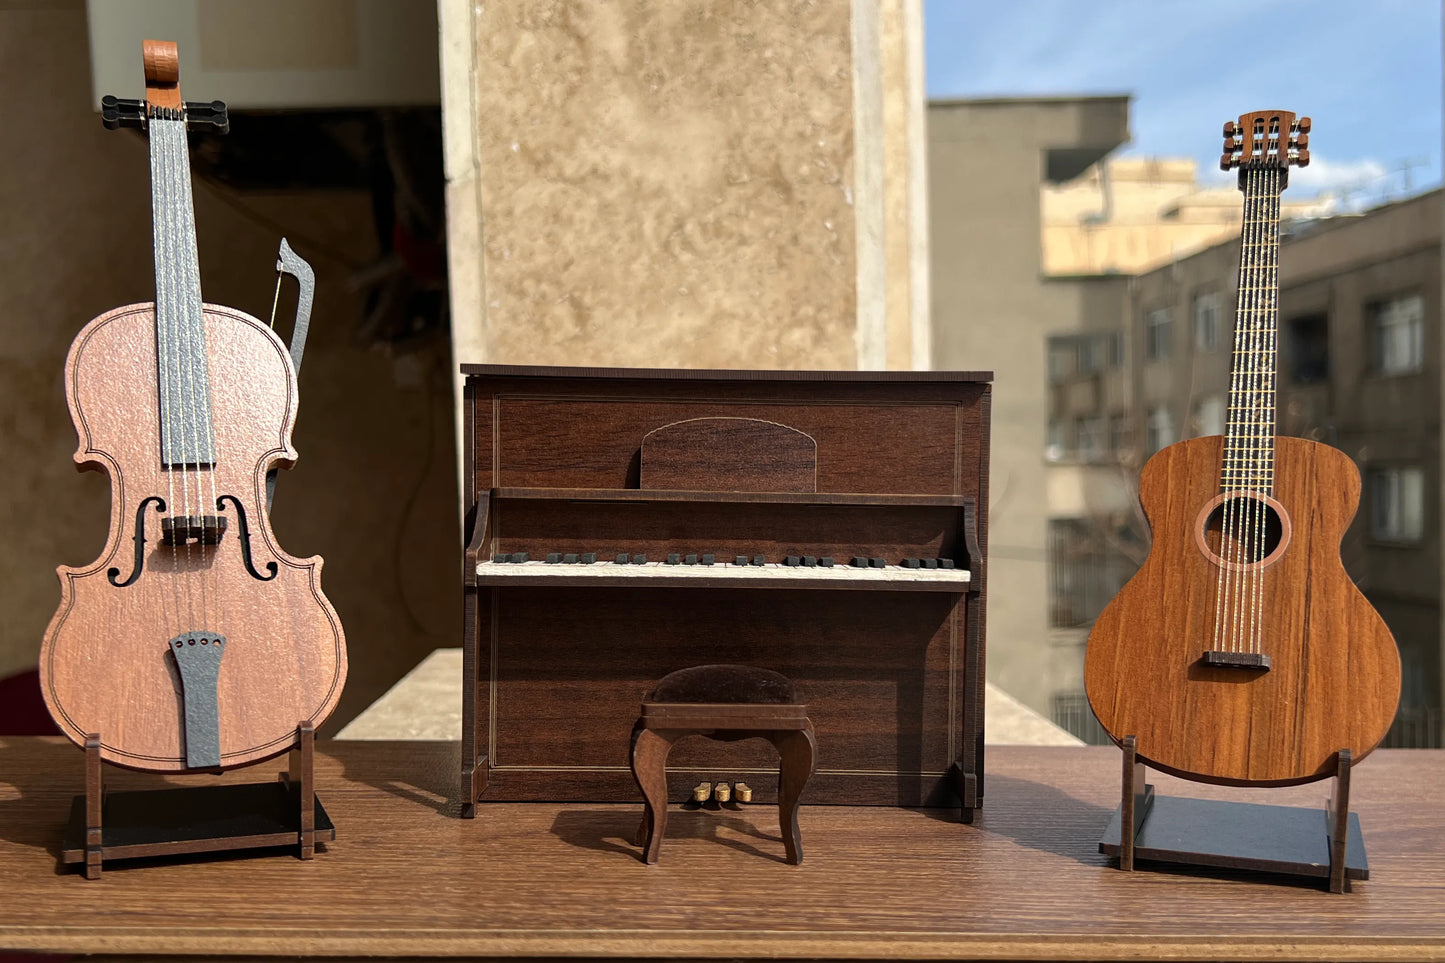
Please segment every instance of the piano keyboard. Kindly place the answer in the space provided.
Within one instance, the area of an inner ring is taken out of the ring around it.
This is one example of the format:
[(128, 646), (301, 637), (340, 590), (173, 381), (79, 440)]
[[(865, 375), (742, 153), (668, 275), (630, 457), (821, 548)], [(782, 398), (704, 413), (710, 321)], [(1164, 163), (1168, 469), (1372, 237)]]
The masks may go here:
[(527, 586), (562, 584), (612, 586), (646, 583), (659, 586), (710, 585), (746, 587), (876, 589), (928, 591), (967, 591), (971, 574), (965, 569), (954, 568), (950, 559), (906, 559), (904, 564), (891, 564), (880, 558), (855, 557), (844, 560), (806, 556), (787, 556), (780, 562), (768, 562), (761, 556), (732, 556), (705, 562), (711, 556), (671, 555), (660, 560), (641, 555), (620, 555), (588, 562), (588, 553), (559, 555), (555, 561), (532, 558), (525, 553), (499, 555), (477, 564), (478, 585)]

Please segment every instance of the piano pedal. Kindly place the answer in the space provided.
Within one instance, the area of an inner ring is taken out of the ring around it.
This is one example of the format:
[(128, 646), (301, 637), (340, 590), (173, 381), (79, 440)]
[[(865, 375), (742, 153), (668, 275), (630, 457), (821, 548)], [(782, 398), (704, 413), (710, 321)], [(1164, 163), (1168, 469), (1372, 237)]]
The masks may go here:
[(692, 801), (698, 803), (706, 803), (712, 796), (713, 791), (711, 782), (703, 782), (696, 785), (692, 791)]
[(733, 787), (733, 793), (737, 802), (745, 804), (751, 802), (753, 790), (744, 782), (736, 782)]
[(713, 796), (716, 801), (722, 805), (731, 801), (732, 790), (730, 785), (725, 782), (718, 782), (713, 789)]

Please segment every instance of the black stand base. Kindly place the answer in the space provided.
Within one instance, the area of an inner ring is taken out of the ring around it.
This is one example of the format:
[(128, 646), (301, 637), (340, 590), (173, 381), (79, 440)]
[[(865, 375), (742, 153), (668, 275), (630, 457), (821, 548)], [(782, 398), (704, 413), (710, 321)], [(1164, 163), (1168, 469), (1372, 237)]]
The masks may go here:
[(1124, 739), (1123, 798), (1099, 842), (1099, 852), (1119, 859), (1119, 869), (1132, 872), (1135, 859), (1199, 866), (1234, 869), (1324, 879), (1330, 892), (1348, 892), (1350, 880), (1368, 880), (1368, 867), (1358, 816), (1348, 811), (1350, 750), (1340, 750), (1333, 794), (1325, 810), (1159, 796), (1145, 782), (1145, 766), (1137, 761), (1135, 736)]
[(99, 736), (90, 736), (86, 741), (87, 795), (74, 797), (60, 857), (65, 864), (84, 863), (86, 878), (99, 878), (105, 860), (223, 852), (272, 847), (296, 846), (299, 859), (312, 859), (316, 842), (335, 841), (335, 827), (312, 788), (314, 731), (308, 722), (298, 726), (296, 747), (291, 751), (289, 772), (281, 774), (277, 782), (105, 793), (102, 786)]

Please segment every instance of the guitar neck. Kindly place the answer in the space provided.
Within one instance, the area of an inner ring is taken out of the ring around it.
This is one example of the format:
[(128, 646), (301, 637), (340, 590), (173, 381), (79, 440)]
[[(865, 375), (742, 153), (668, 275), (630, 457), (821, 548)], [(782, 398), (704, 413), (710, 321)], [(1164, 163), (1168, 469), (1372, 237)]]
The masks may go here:
[(1220, 481), (1221, 492), (1245, 490), (1273, 494), (1276, 409), (1280, 197), (1287, 173), (1278, 167), (1261, 167), (1242, 170), (1240, 181), (1245, 196), (1241, 240), (1238, 292), (1226, 435)]

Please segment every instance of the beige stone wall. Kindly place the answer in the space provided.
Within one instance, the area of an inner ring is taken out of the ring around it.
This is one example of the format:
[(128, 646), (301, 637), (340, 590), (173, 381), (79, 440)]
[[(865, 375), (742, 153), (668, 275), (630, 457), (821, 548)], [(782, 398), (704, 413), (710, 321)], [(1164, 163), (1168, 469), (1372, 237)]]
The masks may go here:
[(926, 250), (926, 235), (916, 231), (920, 169), (897, 141), (913, 136), (922, 150), (918, 0), (818, 0), (814, 3), (677, 1), (670, 3), (506, 0), (481, 5), (441, 0), (455, 342), (459, 360), (543, 364), (795, 368), (908, 367), (913, 355), (912, 258)]
[[(309, 192), (234, 196), (198, 180), (194, 198), (204, 297), (265, 317), (271, 306), (279, 231), (292, 231), (292, 243), (318, 272), (316, 303), (301, 381), (297, 468), (280, 476), (273, 520), (281, 544), (295, 554), (324, 556), (323, 586), (347, 629), (351, 671), (335, 725), (360, 710), (435, 647), (459, 643), (460, 601), (448, 351), (444, 343), (399, 369), (389, 358), (351, 343), (358, 305), (346, 287), (350, 269), (375, 255), (369, 197), (360, 193)], [(0, 8), (0, 86), (26, 95), (0, 99), (0, 127), (9, 132), (0, 165), (0, 312), (5, 336), (0, 341), (0, 532), (5, 533), (0, 560), (0, 677), (34, 666), (45, 627), (60, 599), (55, 566), (93, 561), (105, 541), (109, 502), (107, 482), (100, 474), (76, 475), (72, 459), (77, 439), (63, 398), (62, 367), (70, 341), (86, 320), (114, 306), (153, 298), (149, 177), (146, 142), (133, 132), (103, 130), (90, 91), (85, 7), (81, 2), (57, 2)]]

